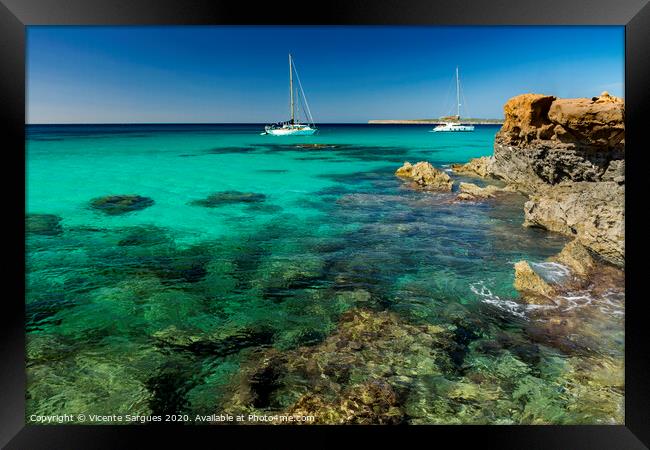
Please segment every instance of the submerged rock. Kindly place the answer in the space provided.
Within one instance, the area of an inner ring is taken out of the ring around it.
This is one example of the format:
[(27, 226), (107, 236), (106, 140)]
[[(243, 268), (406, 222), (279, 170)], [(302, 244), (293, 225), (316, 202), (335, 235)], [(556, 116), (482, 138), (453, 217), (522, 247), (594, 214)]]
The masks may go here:
[(137, 195), (112, 195), (110, 196), (101, 197), (91, 200), (90, 204), (91, 208), (95, 209), (109, 215), (119, 215), (134, 211), (141, 210), (151, 206), (154, 204), (154, 200), (150, 198)]
[(158, 227), (152, 226), (139, 226), (128, 229), (124, 237), (118, 241), (117, 245), (122, 247), (127, 246), (153, 246), (172, 242), (170, 238), (164, 230)]
[(262, 214), (278, 214), (282, 212), (283, 208), (278, 205), (258, 203), (250, 203), (247, 209), (250, 212)]
[(361, 384), (353, 385), (339, 396), (329, 400), (317, 394), (304, 394), (287, 412), (296, 416), (312, 416), (315, 420), (311, 423), (330, 424), (336, 424), (379, 425), (404, 423), (406, 419), (405, 414), (399, 403), (398, 398), (392, 386), (383, 379), (373, 379)]
[[(274, 348), (253, 356), (234, 383), (235, 391), (226, 406), (229, 410), (250, 412), (260, 404), (260, 391), (264, 400), (262, 407), (271, 407), (284, 414), (314, 415), (314, 423), (335, 424), (368, 424), (403, 423), (406, 418), (401, 397), (404, 385), (415, 381), (418, 376), (427, 377), (439, 376), (453, 366), (449, 353), (457, 348), (448, 330), (434, 325), (413, 325), (406, 323), (394, 313), (378, 312), (355, 308), (344, 313), (341, 317), (338, 329), (323, 341), (315, 345), (301, 347), (281, 354)], [(273, 374), (265, 378), (269, 381), (264, 388), (250, 380), (260, 379), (259, 374)]]
[(435, 168), (429, 163), (425, 161), (421, 161), (413, 165), (409, 162), (405, 162), (403, 166), (398, 169), (395, 173), (396, 176), (407, 179), (412, 180), (417, 187), (428, 190), (434, 190), (451, 191), (453, 182), (448, 174)]
[(493, 157), (483, 156), (485, 157), (475, 158), (464, 164), (452, 164), (451, 167), (454, 172), (460, 174), (485, 178), (490, 176), (491, 172), (491, 167), (494, 161)]
[(230, 204), (243, 203), (260, 203), (266, 201), (266, 195), (260, 193), (233, 191), (227, 191), (219, 192), (209, 195), (206, 199), (195, 200), (188, 203), (191, 205), (212, 208)]
[(212, 333), (206, 333), (198, 331), (181, 330), (173, 325), (153, 333), (153, 337), (157, 340), (159, 345), (186, 350), (198, 355), (209, 355), (213, 357), (225, 356), (238, 352), (247, 347), (265, 346), (271, 342), (274, 334), (271, 330), (261, 326), (256, 328), (231, 326), (225, 326)]
[(180, 282), (194, 283), (202, 280), (207, 274), (206, 266), (210, 261), (210, 255), (201, 253), (200, 248), (196, 250), (191, 249), (189, 250), (176, 252), (169, 256), (162, 255), (151, 258), (152, 259), (144, 264), (162, 280), (169, 284)]
[(334, 148), (338, 147), (337, 145), (333, 144), (320, 144), (316, 143), (318, 144), (300, 144), (296, 145), (296, 147), (304, 149), (317, 149)]
[(53, 214), (28, 214), (26, 217), (25, 224), (26, 232), (28, 233), (40, 235), (53, 236), (60, 235), (63, 231), (60, 223), (62, 219), (58, 216)]

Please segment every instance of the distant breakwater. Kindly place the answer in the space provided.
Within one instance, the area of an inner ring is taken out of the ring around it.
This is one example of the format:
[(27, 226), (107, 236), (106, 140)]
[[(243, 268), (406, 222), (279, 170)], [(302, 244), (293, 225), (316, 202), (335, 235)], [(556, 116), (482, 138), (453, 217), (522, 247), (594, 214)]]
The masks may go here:
[[(437, 125), (447, 123), (439, 119), (417, 119), (413, 120), (395, 119), (376, 119), (374, 120), (369, 120), (367, 124), (400, 124), (419, 125), (423, 124), (432, 125)], [(464, 123), (480, 125), (503, 125), (504, 121), (500, 119), (464, 119), (460, 122)]]

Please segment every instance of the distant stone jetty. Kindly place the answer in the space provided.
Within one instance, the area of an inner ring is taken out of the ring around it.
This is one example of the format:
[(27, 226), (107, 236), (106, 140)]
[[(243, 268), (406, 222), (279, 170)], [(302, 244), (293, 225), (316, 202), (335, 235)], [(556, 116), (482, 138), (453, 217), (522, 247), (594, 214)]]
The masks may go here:
[[(367, 124), (404, 124), (419, 125), (423, 124), (430, 125), (436, 125), (444, 123), (446, 122), (441, 119), (376, 119), (374, 120), (369, 120)], [(505, 121), (502, 119), (462, 119), (461, 123), (467, 124), (486, 125), (502, 125)]]

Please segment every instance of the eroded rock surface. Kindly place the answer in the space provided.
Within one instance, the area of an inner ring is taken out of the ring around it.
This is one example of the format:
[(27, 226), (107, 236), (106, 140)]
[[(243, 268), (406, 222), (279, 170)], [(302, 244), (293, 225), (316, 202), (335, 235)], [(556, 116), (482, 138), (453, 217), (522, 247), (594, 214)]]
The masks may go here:
[(625, 238), (624, 233), (624, 187), (615, 182), (581, 183), (566, 183), (542, 190), (530, 196), (530, 200), (524, 205), (525, 219), (524, 225), (540, 227), (578, 238), (581, 243), (610, 262), (620, 266), (624, 265)]
[(413, 165), (409, 162), (405, 162), (403, 166), (398, 169), (395, 173), (397, 176), (411, 181), (417, 187), (427, 190), (432, 190), (451, 191), (453, 184), (452, 180), (447, 173), (435, 168), (429, 163), (425, 161), (421, 161)]
[(485, 178), (491, 176), (492, 167), (491, 167), (494, 161), (492, 157), (484, 156), (486, 157), (474, 158), (464, 164), (452, 164), (451, 167), (454, 172), (460, 174)]
[(481, 187), (476, 185), (472, 183), (467, 183), (461, 182), (459, 185), (460, 192), (457, 197), (458, 200), (466, 200), (470, 201), (484, 199), (494, 198), (498, 192), (502, 192), (504, 190), (494, 185), (489, 185), (485, 187)]
[(587, 248), (582, 245), (579, 241), (575, 240), (567, 244), (557, 256), (550, 258), (551, 261), (555, 261), (566, 266), (575, 273), (580, 276), (585, 276), (593, 269), (596, 264), (596, 262)]
[(541, 304), (553, 303), (551, 297), (556, 294), (556, 289), (546, 281), (536, 272), (532, 268), (527, 261), (519, 261), (514, 265), (515, 273), (514, 287), (523, 294), (523, 298), (526, 303)]
[(620, 176), (621, 162), (624, 158), (624, 102), (604, 92), (599, 98), (556, 99), (556, 97), (536, 94), (525, 94), (510, 99), (504, 107), (505, 121), (495, 140), (494, 162), (491, 166), (492, 174), (508, 182), (516, 184), (532, 192), (537, 184), (556, 184), (563, 181), (600, 181), (604, 178), (612, 178), (613, 172)]
[(489, 165), (490, 175), (503, 180), (516, 189), (529, 195), (530, 199), (525, 206), (525, 226), (536, 226), (577, 238), (585, 247), (618, 266), (624, 266), (624, 195), (625, 173), (624, 148), (624, 101), (605, 92), (595, 98), (560, 99), (548, 95), (526, 94), (511, 98), (504, 107), (505, 122), (495, 139), (493, 163)]

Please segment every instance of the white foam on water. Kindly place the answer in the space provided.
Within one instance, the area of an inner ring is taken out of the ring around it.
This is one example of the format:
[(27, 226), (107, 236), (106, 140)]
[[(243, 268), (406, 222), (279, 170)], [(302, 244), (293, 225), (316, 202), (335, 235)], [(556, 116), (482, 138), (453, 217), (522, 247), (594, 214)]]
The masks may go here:
[(568, 277), (570, 276), (571, 272), (568, 267), (556, 262), (547, 262), (537, 263), (531, 262), (530, 265), (533, 269), (537, 273), (546, 281), (554, 283), (560, 283)]
[(624, 291), (613, 289), (609, 289), (601, 296), (594, 296), (591, 292), (587, 291), (569, 292), (563, 295), (557, 296), (558, 304), (558, 308), (562, 311), (569, 311), (578, 308), (587, 307), (591, 306), (596, 307), (604, 314), (618, 316), (624, 316)]
[(565, 300), (565, 302), (561, 302), (559, 306), (562, 311), (568, 311), (580, 307), (587, 306), (593, 304), (594, 298), (587, 293), (582, 293), (584, 294), (572, 295), (558, 296), (559, 299)]
[(469, 287), (472, 292), (481, 298), (482, 301), (486, 303), (494, 306), (500, 309), (516, 316), (527, 320), (526, 313), (526, 306), (518, 303), (512, 300), (501, 299), (498, 295), (493, 294), (489, 288), (485, 284), (482, 280), (475, 283), (471, 283)]

